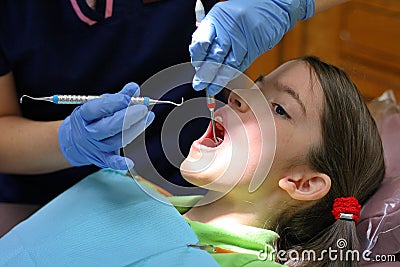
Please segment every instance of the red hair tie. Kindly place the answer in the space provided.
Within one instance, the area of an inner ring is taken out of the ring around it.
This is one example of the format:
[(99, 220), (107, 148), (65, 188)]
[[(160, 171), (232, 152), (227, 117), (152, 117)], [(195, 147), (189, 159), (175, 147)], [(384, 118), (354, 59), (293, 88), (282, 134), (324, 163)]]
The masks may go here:
[(334, 201), (332, 212), (333, 215), (336, 220), (341, 219), (348, 220), (352, 220), (356, 222), (357, 222), (360, 216), (361, 205), (359, 204), (357, 199), (353, 197), (343, 197), (339, 198), (336, 198)]

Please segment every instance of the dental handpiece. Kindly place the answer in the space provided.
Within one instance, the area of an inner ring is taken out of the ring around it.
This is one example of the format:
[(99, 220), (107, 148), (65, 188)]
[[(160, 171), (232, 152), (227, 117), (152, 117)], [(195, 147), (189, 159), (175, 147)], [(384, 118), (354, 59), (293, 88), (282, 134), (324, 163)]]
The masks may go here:
[[(207, 93), (206, 97), (207, 99), (207, 106), (210, 112), (211, 116), (211, 121), (213, 138), (215, 143), (219, 143), (216, 134), (215, 118), (214, 111), (216, 106), (215, 97), (210, 95)], [(195, 8), (196, 26), (198, 26), (205, 17), (205, 10), (201, 0), (197, 0), (195, 6)]]
[[(47, 101), (56, 104), (83, 104), (89, 101), (95, 99), (100, 98), (103, 96), (85, 95), (55, 95), (48, 97), (32, 97), (27, 95), (23, 95), (20, 99), (20, 103), (22, 103), (24, 98), (29, 98), (35, 100), (43, 101)], [(147, 106), (158, 104), (171, 104), (177, 106), (182, 106), (184, 99), (182, 98), (182, 103), (177, 103), (170, 101), (162, 100), (158, 100), (152, 99), (148, 97), (131, 97), (131, 104), (143, 104)]]

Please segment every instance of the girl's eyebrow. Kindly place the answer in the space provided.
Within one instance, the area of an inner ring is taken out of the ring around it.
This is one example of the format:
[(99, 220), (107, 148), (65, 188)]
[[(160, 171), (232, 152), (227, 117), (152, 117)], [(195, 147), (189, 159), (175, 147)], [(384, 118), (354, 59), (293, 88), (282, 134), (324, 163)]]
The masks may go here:
[(279, 82), (276, 82), (276, 85), (278, 89), (286, 93), (292, 97), (292, 98), (296, 100), (296, 101), (300, 106), (302, 110), (304, 116), (306, 116), (306, 109), (304, 104), (301, 100), (298, 93), (295, 90), (288, 86)]
[[(294, 89), (287, 85), (281, 83), (280, 81), (276, 82), (276, 86), (278, 89), (279, 90), (284, 92), (291, 96), (300, 106), (303, 114), (306, 117), (307, 112), (304, 104), (301, 100), (298, 93)], [(254, 83), (258, 82), (263, 83), (264, 81), (264, 75), (260, 75), (254, 82)]]

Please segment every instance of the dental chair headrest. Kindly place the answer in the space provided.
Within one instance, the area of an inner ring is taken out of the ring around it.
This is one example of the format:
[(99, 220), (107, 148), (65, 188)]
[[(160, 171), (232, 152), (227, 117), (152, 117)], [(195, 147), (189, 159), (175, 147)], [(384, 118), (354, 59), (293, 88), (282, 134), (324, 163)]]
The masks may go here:
[(372, 252), (371, 257), (374, 255), (396, 255), (397, 262), (388, 263), (376, 262), (363, 262), (367, 267), (378, 266), (400, 266), (399, 260), (400, 252), (400, 142), (398, 141), (400, 137), (400, 106), (394, 102), (387, 102), (382, 104), (376, 109), (370, 109), (376, 121), (382, 140), (384, 151), (386, 170), (386, 174), (383, 183), (376, 193), (369, 199), (362, 209), (360, 219), (357, 225), (357, 230), (361, 243), (361, 252), (368, 249)]

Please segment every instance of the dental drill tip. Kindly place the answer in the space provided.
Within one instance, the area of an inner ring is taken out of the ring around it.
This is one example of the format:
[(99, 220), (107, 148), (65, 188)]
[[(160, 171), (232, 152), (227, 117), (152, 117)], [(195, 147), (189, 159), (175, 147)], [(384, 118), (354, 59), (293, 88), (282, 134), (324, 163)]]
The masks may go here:
[(209, 110), (211, 114), (211, 121), (212, 131), (215, 144), (216, 143), (218, 143), (216, 135), (215, 122), (215, 117), (214, 112), (216, 105), (215, 97), (211, 95), (207, 92), (206, 93), (206, 97), (207, 107)]
[(214, 110), (212, 110), (214, 109), (210, 110), (211, 114), (211, 120), (212, 132), (214, 141), (217, 145), (218, 141), (216, 134), (215, 118)]

